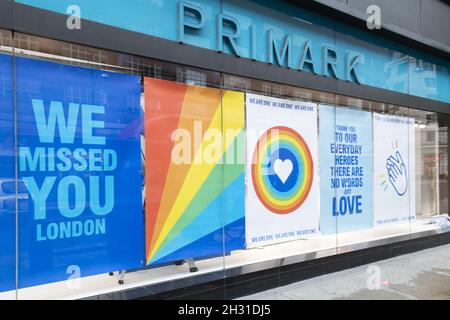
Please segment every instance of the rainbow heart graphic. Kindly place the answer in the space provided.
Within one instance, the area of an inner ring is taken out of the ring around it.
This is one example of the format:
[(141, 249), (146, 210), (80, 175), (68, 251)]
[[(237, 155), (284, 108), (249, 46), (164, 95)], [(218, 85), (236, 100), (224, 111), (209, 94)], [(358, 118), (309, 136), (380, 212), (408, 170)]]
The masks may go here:
[(283, 126), (278, 126), (270, 129), (263, 135), (259, 139), (253, 154), (252, 170), (252, 179), (255, 191), (262, 204), (270, 211), (277, 214), (288, 214), (299, 208), (305, 201), (311, 189), (314, 172), (314, 167), (311, 153), (307, 144), (301, 135), (293, 129)]

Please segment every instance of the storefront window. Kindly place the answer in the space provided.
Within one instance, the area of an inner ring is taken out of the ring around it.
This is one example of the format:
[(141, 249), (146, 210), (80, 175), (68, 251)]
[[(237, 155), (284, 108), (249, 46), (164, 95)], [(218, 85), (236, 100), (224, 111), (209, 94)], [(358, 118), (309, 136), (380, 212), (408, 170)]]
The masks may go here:
[[(0, 247), (0, 297), (13, 299), (46, 298), (80, 298), (139, 287), (144, 295), (179, 289), (181, 285), (202, 283), (271, 268), (278, 273), (278, 267), (358, 249), (443, 231), (448, 208), (448, 117), (437, 113), (232, 75), (20, 34), (0, 33), (0, 94), (0, 147), (0, 227), (2, 240)], [(224, 295), (234, 289), (231, 279)], [(282, 285), (285, 280), (280, 272), (277, 282)]]
[(417, 189), (415, 202), (417, 210), (417, 219), (423, 223), (428, 223), (430, 227), (441, 224), (439, 216), (448, 214), (448, 134), (448, 117), (444, 115), (418, 110), (409, 109), (410, 114), (415, 120), (414, 128), (415, 132), (416, 172), (415, 177)]

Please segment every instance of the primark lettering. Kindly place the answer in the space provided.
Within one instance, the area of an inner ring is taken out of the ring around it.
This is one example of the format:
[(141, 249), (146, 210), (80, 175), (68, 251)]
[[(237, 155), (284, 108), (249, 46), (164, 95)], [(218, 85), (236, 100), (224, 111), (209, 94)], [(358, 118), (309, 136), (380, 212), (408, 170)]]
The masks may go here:
[[(321, 45), (321, 52), (313, 52), (313, 48), (311, 40), (305, 40), (301, 46), (300, 52), (295, 56), (293, 55), (294, 39), (298, 36), (295, 34), (286, 34), (280, 39), (275, 36), (275, 32), (272, 28), (265, 32), (265, 37), (257, 37), (257, 26), (253, 24), (250, 28), (251, 35), (249, 39), (241, 39), (241, 29), (239, 21), (231, 15), (217, 14), (217, 19), (215, 22), (216, 50), (220, 52), (225, 52), (224, 46), (227, 45), (231, 53), (239, 57), (243, 56), (257, 61), (257, 50), (260, 41), (265, 41), (266, 58), (266, 62), (292, 69), (302, 71), (306, 71), (338, 79), (355, 82), (359, 84), (362, 82), (357, 70), (358, 65), (364, 62), (363, 55), (358, 53), (346, 52), (345, 56), (340, 56), (335, 48), (331, 43)], [(182, 1), (178, 3), (178, 41), (181, 43), (187, 43), (186, 34), (195, 34), (205, 27), (207, 23), (202, 6)], [(312, 57), (317, 54), (321, 54), (321, 63)], [(340, 71), (337, 65), (344, 63), (344, 68)], [(242, 45), (247, 53), (243, 55)]]

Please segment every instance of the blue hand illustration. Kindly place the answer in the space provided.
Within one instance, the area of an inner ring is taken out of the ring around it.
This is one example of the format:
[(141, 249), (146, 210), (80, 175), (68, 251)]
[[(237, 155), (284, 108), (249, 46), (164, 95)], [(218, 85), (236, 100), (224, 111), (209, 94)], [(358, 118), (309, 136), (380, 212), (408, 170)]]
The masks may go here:
[(397, 151), (395, 155), (391, 155), (386, 161), (386, 165), (387, 173), (389, 177), (389, 181), (399, 196), (403, 196), (406, 192), (408, 187), (408, 182), (407, 171), (406, 166), (399, 151)]

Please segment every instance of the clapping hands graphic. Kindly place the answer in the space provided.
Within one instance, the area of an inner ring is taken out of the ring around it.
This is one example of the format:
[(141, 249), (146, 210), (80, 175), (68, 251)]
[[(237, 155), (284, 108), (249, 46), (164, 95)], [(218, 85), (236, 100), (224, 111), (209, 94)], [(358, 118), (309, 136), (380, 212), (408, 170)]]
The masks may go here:
[(403, 196), (407, 192), (408, 184), (408, 179), (406, 166), (401, 155), (398, 150), (394, 155), (389, 156), (386, 162), (386, 168), (390, 183), (395, 190), (399, 196)]

